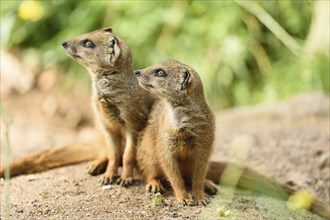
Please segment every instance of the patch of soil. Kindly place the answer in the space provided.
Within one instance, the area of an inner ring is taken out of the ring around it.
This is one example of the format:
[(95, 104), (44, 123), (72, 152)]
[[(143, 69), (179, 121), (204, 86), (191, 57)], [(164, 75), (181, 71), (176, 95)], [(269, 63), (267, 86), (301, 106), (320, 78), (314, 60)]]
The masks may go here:
[(201, 213), (198, 217), (198, 219), (310, 219), (319, 220), (323, 219), (323, 218), (313, 213), (311, 213), (305, 210), (290, 210), (287, 206), (286, 202), (270, 197), (254, 193), (247, 191), (236, 189), (234, 192), (232, 188), (223, 186), (220, 192), (212, 201)]
[[(175, 197), (170, 193), (163, 195), (163, 202), (161, 202), (153, 209), (151, 208), (153, 201), (153, 197), (145, 192), (143, 183), (139, 182), (127, 189), (114, 185), (107, 189), (102, 189), (99, 177), (91, 177), (85, 172), (86, 168), (85, 164), (52, 170), (41, 174), (34, 175), (31, 182), (31, 175), (18, 177), (12, 180), (10, 188), (11, 188), (11, 218), (43, 218), (86, 219), (123, 219), (136, 219), (167, 218), (197, 216), (203, 208), (199, 207), (195, 208), (178, 206), (175, 201)], [(20, 214), (17, 210), (23, 210)]]
[[(210, 219), (219, 218), (219, 209), (226, 207), (230, 210), (229, 217), (248, 219), (269, 219), (282, 218), (305, 219), (317, 219), (318, 217), (307, 212), (298, 213), (290, 211), (285, 207), (285, 202), (262, 196), (257, 197), (243, 191), (238, 191), (230, 201), (226, 200), (226, 186), (216, 198), (208, 197), (213, 201), (206, 207), (182, 207), (176, 203), (175, 198), (171, 192), (162, 195), (162, 199), (156, 202), (153, 197), (145, 193), (143, 182), (139, 181), (133, 186), (126, 189), (115, 185), (103, 190), (100, 183), (100, 177), (90, 177), (86, 171), (86, 163), (60, 168), (38, 174), (22, 176), (14, 178), (8, 182), (1, 180), (1, 217), (5, 216), (9, 209), (10, 219), (59, 219), (169, 219)], [(316, 93), (296, 97), (286, 102), (269, 105), (232, 109), (218, 114), (215, 148), (212, 160), (219, 160), (240, 162), (267, 176), (271, 177), (282, 183), (287, 183), (298, 189), (307, 189), (318, 198), (329, 203), (330, 170), (329, 143), (330, 139), (329, 122), (329, 97)], [(87, 139), (93, 135), (90, 106), (88, 97), (83, 98), (73, 94), (63, 94), (59, 92), (53, 91), (52, 95), (55, 99), (46, 102), (49, 95), (32, 91), (22, 96), (10, 96), (2, 100), (2, 105), (13, 118), (13, 122), (10, 128), (10, 134), (12, 156), (19, 156), (49, 146), (68, 143), (78, 140)], [(5, 159), (4, 138), (2, 134), (1, 141), (1, 162)], [(41, 107), (47, 108), (52, 102), (56, 104), (56, 108), (48, 112)]]

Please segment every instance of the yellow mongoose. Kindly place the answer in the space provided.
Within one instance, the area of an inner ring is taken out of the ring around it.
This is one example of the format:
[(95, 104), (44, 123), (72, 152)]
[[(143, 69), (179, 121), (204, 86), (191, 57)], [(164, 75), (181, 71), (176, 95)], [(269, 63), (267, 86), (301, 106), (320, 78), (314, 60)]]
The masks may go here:
[[(68, 56), (82, 65), (88, 70), (92, 83), (92, 105), (97, 126), (103, 135), (88, 143), (75, 143), (59, 147), (55, 147), (31, 154), (10, 163), (11, 172), (11, 176), (43, 171), (52, 168), (77, 163), (88, 160), (95, 160), (90, 164), (89, 171), (90, 174), (95, 175), (105, 172), (103, 180), (103, 184), (113, 183), (116, 179), (118, 166), (123, 163), (123, 171), (119, 180), (120, 184), (125, 186), (130, 184), (132, 179), (132, 173), (135, 162), (135, 148), (139, 133), (145, 127), (150, 110), (155, 98), (149, 93), (140, 87), (133, 71), (131, 53), (126, 43), (119, 37), (112, 32), (112, 28), (106, 28), (96, 31), (84, 34), (70, 41), (65, 41), (61, 44), (65, 49)], [(3, 176), (4, 165), (0, 165), (0, 174)], [(102, 147), (108, 144), (107, 148)], [(65, 158), (61, 158), (64, 154)]]
[[(213, 115), (205, 101), (202, 84), (198, 75), (192, 68), (177, 61), (169, 60), (142, 70), (135, 71), (140, 85), (147, 90), (161, 98), (154, 105), (149, 117), (148, 125), (142, 135), (139, 144), (137, 152), (137, 159), (139, 167), (147, 183), (146, 190), (154, 192), (162, 191), (163, 187), (160, 180), (164, 178), (168, 180), (173, 188), (177, 199), (185, 204), (205, 205), (208, 201), (203, 197), (203, 187), (206, 192), (211, 194), (215, 193), (217, 188), (214, 183), (218, 184), (225, 169), (229, 166), (233, 169), (242, 170), (242, 174), (237, 183), (237, 187), (264, 194), (281, 199), (287, 200), (294, 191), (288, 187), (284, 186), (253, 171), (235, 164), (229, 163), (212, 162), (208, 164), (208, 160), (211, 152), (211, 147), (214, 136), (214, 120)], [(330, 218), (329, 205), (315, 199), (314, 198), (310, 210), (324, 217)], [(192, 189), (193, 201), (190, 200), (184, 185), (192, 185)], [(224, 184), (232, 184), (229, 182), (221, 182)]]
[(133, 71), (131, 53), (126, 43), (116, 35), (112, 33), (112, 28), (107, 28), (82, 35), (70, 41), (63, 42), (62, 45), (65, 49), (68, 56), (82, 65), (87, 69), (91, 78), (93, 94), (92, 97), (92, 104), (97, 124), (103, 133), (108, 147), (108, 151), (107, 155), (108, 163), (105, 173), (103, 175), (103, 184), (114, 183), (121, 158), (123, 163), (123, 169), (119, 180), (121, 185), (126, 186), (132, 182), (133, 174), (133, 170), (135, 166), (137, 140), (140, 131), (145, 127), (150, 109), (154, 101), (154, 96), (142, 89), (139, 85)]
[(141, 86), (153, 94), (158, 96), (161, 99), (155, 105), (152, 110), (149, 117), (148, 125), (143, 133), (138, 148), (137, 160), (139, 167), (147, 181), (147, 190), (158, 191), (162, 188), (160, 179), (166, 177), (173, 188), (177, 199), (182, 203), (187, 204), (191, 202), (189, 195), (185, 187), (185, 183), (191, 183), (193, 203), (206, 205), (207, 201), (204, 197), (204, 184), (208, 166), (209, 158), (211, 154), (215, 130), (215, 121), (213, 113), (210, 109), (205, 100), (202, 83), (197, 73), (192, 68), (177, 61), (169, 60), (135, 72)]

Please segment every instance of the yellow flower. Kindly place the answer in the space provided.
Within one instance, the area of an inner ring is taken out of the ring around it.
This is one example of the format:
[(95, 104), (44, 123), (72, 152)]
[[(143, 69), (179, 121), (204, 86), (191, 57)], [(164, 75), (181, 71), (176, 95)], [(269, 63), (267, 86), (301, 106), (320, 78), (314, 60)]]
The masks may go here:
[(293, 210), (300, 209), (307, 209), (307, 210), (311, 207), (314, 200), (314, 199), (311, 193), (306, 190), (303, 190), (296, 192), (289, 197), (287, 204), (289, 208)]
[(44, 12), (44, 8), (42, 4), (40, 4), (40, 2), (33, 0), (24, 0), (20, 5), (18, 11), (18, 16), (23, 20), (27, 20), (36, 21), (40, 19), (43, 16)]

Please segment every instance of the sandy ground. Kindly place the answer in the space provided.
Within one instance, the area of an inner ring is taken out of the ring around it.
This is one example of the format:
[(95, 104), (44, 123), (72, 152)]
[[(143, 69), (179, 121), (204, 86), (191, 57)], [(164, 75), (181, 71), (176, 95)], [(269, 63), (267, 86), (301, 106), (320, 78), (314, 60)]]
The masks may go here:
[[(223, 187), (218, 195), (214, 198), (209, 197), (212, 203), (205, 207), (183, 207), (177, 204), (172, 192), (164, 193), (159, 201), (145, 193), (143, 181), (137, 181), (134, 186), (127, 189), (112, 185), (109, 189), (103, 189), (100, 184), (100, 177), (90, 177), (86, 171), (86, 163), (60, 168), (37, 174), (17, 177), (7, 182), (1, 179), (1, 219), (5, 219), (8, 209), (10, 219), (210, 219), (221, 218), (222, 210), (227, 213), (224, 219), (319, 219), (316, 215), (304, 212), (292, 212), (286, 208), (285, 202), (262, 196), (256, 197), (240, 190), (233, 196), (225, 196), (231, 191)], [(329, 203), (330, 166), (329, 145), (330, 141), (329, 120), (329, 98), (319, 93), (298, 96), (285, 102), (275, 104), (233, 109), (217, 114), (217, 126), (215, 148), (212, 160), (238, 161), (265, 175), (273, 178), (281, 183), (288, 184), (297, 189), (307, 189), (318, 198)], [(81, 98), (76, 95), (53, 91), (46, 94), (33, 90), (23, 95), (12, 95), (2, 98), (2, 105), (13, 120), (10, 129), (11, 157), (18, 157), (38, 149), (90, 138), (93, 134), (91, 111), (88, 98)], [(3, 134), (6, 129), (2, 123), (1, 152), (1, 162), (5, 159), (5, 140)]]

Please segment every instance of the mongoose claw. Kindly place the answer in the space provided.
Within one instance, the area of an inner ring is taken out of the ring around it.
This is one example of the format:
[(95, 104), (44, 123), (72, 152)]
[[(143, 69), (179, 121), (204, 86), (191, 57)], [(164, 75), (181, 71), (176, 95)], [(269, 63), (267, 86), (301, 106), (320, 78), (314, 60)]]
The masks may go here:
[(204, 198), (205, 199), (195, 200), (193, 202), (193, 206), (205, 206), (209, 204), (210, 202), (208, 199)]
[(146, 191), (149, 192), (154, 193), (154, 194), (158, 192), (163, 193), (165, 191), (163, 186), (159, 180), (153, 180), (149, 181), (146, 185)]
[(116, 175), (109, 176), (104, 174), (102, 178), (102, 185), (108, 185), (113, 184), (115, 183), (117, 178), (119, 177)]
[(117, 184), (121, 186), (126, 188), (127, 187), (133, 184), (134, 182), (133, 178), (124, 179), (120, 178), (117, 180)]
[(179, 199), (178, 201), (180, 205), (185, 206), (194, 206), (194, 201), (190, 199)]

